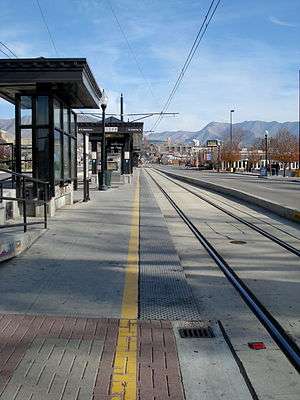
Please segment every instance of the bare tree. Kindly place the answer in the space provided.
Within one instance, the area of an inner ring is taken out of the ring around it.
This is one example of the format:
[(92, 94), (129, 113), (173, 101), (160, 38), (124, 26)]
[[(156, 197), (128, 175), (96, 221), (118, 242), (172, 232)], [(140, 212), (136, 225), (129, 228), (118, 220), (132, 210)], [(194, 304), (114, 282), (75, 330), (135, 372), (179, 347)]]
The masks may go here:
[(289, 168), (291, 163), (297, 160), (297, 141), (296, 136), (291, 133), (287, 128), (283, 128), (278, 131), (276, 135), (270, 139), (269, 146), (269, 151), (270, 157), (274, 160), (279, 162), (283, 164), (284, 176), (286, 175), (286, 171), (287, 165)]
[(251, 170), (254, 166), (257, 163), (261, 160), (261, 156), (262, 152), (264, 149), (263, 139), (259, 138), (257, 138), (250, 148), (249, 150), (248, 157), (248, 170), (251, 171)]
[(242, 130), (238, 130), (240, 131), (235, 131), (231, 142), (229, 135), (226, 135), (226, 136), (220, 150), (220, 159), (225, 162), (230, 163), (231, 166), (234, 161), (238, 161), (240, 160), (240, 156), (241, 146), (244, 134)]

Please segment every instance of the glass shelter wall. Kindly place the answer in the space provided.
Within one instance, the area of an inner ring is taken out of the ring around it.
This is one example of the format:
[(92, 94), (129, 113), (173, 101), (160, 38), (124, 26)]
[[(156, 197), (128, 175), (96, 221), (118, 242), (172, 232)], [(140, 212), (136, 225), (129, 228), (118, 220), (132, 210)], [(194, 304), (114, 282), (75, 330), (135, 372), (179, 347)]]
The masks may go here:
[(64, 106), (61, 102), (54, 98), (53, 104), (54, 116), (54, 180), (56, 184), (73, 180), (76, 178), (76, 160), (77, 162), (76, 151), (77, 147), (76, 142), (77, 138), (76, 123), (76, 115), (68, 108)]
[(57, 98), (43, 94), (26, 94), (16, 97), (16, 166), (17, 172), (26, 173), (37, 179), (50, 182), (53, 194), (55, 185), (63, 185), (72, 180), (76, 179), (77, 143), (76, 116), (62, 101)]

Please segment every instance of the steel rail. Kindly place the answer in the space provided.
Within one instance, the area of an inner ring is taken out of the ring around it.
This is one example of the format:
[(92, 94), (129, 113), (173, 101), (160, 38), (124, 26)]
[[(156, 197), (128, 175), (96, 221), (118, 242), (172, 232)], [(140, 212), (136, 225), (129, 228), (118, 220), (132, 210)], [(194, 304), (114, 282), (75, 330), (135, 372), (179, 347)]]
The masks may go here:
[(257, 232), (266, 237), (280, 246), (299, 257), (300, 257), (300, 250), (291, 245), (252, 223), (237, 215), (216, 204), (212, 201), (191, 190), (176, 182), (170, 179), (170, 175), (173, 179), (177, 179), (186, 183), (193, 186), (197, 187), (199, 186), (194, 185), (186, 180), (184, 176), (166, 172), (164, 171), (155, 169), (155, 171), (160, 173), (172, 182), (178, 186), (182, 188), (204, 201), (221, 211), (242, 223), (246, 225)]
[(181, 218), (191, 230), (195, 236), (224, 274), (229, 281), (234, 287), (247, 305), (265, 328), (281, 350), (296, 370), (300, 373), (300, 349), (293, 339), (289, 335), (275, 318), (271, 314), (242, 280), (238, 276), (224, 259), (198, 229), (163, 188), (153, 177), (147, 170), (148, 174), (176, 211)]

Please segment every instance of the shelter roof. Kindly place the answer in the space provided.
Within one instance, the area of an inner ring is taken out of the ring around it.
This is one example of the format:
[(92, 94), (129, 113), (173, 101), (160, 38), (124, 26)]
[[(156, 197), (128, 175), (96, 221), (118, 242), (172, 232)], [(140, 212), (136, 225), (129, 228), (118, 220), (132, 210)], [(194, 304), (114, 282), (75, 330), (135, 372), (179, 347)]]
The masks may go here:
[(32, 94), (46, 89), (61, 98), (72, 108), (99, 108), (99, 101), (101, 97), (101, 91), (93, 75), (85, 58), (42, 58), (10, 59), (0, 59), (0, 96), (14, 104), (16, 94), (27, 91)]

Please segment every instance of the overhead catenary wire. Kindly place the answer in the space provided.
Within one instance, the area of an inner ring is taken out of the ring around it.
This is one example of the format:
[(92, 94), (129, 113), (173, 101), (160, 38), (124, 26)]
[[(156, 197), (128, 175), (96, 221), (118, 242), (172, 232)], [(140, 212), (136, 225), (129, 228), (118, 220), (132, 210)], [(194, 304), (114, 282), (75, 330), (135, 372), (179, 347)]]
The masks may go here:
[[(13, 57), (18, 58), (18, 57), (14, 51), (7, 45), (4, 42), (0, 41), (0, 45), (2, 45), (5, 49), (9, 51), (9, 52)], [(7, 54), (1, 49), (0, 51), (6, 55), (10, 58), (11, 58), (11, 56)]]
[(118, 26), (120, 31), (123, 36), (130, 53), (131, 54), (136, 65), (142, 78), (146, 84), (150, 93), (152, 97), (156, 100), (151, 84), (147, 78), (146, 78), (142, 68), (134, 51), (124, 30), (113, 7), (112, 2), (111, 0), (107, 0), (107, 2), (115, 20)]
[(57, 49), (52, 35), (50, 30), (44, 13), (41, 7), (39, 0), (36, 0), (37, 5), (38, 7), (43, 21), (49, 36), (50, 42), (51, 43), (54, 50), (57, 56), (59, 57), (59, 53)]
[(12, 57), (4, 51), (1, 49), (0, 48), (0, 52), (4, 54), (6, 56), (11, 59)]
[(220, 4), (221, 0), (215, 1), (217, 0), (212, 0), (199, 30), (189, 52), (187, 57), (175, 83), (167, 99), (162, 108), (161, 114), (152, 126), (151, 130), (155, 130), (161, 121), (163, 117), (163, 113), (167, 110), (177, 91), (196, 52), (215, 14)]

